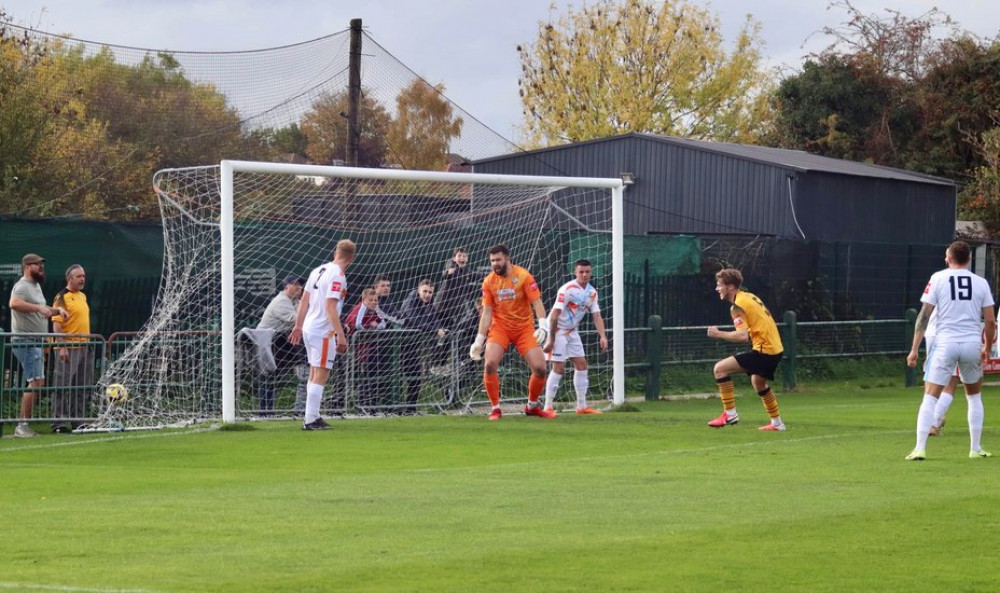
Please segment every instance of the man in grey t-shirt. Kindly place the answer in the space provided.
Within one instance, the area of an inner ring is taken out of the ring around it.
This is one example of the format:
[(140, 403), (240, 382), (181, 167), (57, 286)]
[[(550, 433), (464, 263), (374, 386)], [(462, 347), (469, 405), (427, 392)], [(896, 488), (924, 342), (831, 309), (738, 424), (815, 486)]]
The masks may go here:
[[(28, 253), (22, 259), (22, 276), (14, 285), (9, 302), (11, 313), (11, 331), (15, 334), (48, 334), (48, 320), (55, 315), (63, 315), (66, 320), (69, 316), (68, 312), (61, 308), (54, 308), (47, 305), (41, 287), (45, 279), (45, 259), (36, 254)], [(20, 363), (29, 389), (44, 387), (45, 381), (43, 357), (41, 344), (43, 337), (39, 335), (12, 338), (13, 353)], [(25, 391), (22, 397), (20, 409), (19, 422), (14, 432), (14, 437), (32, 437), (36, 434), (28, 425), (37, 396), (35, 391)], [(25, 343), (19, 347), (18, 342)]]
[(294, 325), (305, 279), (295, 275), (290, 275), (283, 280), (279, 291), (266, 308), (256, 329), (261, 330), (266, 329), (274, 331), (271, 346), (276, 366), (273, 371), (260, 373), (258, 394), (262, 414), (269, 414), (274, 408), (275, 391), (278, 381), (284, 379), (290, 370), (294, 369), (298, 383), (293, 410), (296, 414), (304, 413), (306, 398), (306, 384), (308, 379), (309, 369), (304, 347), (289, 343), (287, 338)]

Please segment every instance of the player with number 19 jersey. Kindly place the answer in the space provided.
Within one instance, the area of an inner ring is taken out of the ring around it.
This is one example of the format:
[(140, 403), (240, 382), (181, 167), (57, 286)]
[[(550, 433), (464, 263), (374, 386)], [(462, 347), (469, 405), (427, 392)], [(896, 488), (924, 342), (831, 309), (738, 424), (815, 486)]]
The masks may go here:
[(982, 325), (982, 308), (995, 305), (987, 280), (964, 268), (949, 268), (938, 271), (932, 275), (921, 298), (921, 302), (933, 305), (937, 314), (937, 325), (934, 340), (936, 344), (957, 343), (981, 343)]

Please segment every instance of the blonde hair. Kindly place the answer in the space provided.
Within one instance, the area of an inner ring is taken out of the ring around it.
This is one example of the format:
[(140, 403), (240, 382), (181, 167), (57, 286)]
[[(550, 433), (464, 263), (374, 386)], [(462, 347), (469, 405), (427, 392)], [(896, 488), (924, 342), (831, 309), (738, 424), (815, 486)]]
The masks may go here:
[(361, 295), (362, 301), (373, 297), (377, 297), (377, 294), (375, 290), (371, 288), (367, 288), (362, 291)]
[(335, 257), (339, 257), (354, 258), (356, 251), (356, 245), (351, 239), (343, 239), (337, 242), (335, 253)]

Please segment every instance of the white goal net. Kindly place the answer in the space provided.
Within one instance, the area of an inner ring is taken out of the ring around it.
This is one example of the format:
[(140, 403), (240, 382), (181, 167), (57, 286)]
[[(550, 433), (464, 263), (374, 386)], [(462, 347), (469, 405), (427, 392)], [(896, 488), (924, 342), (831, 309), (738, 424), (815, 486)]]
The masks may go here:
[[(537, 279), (549, 312), (559, 286), (572, 279), (574, 261), (586, 258), (593, 266), (592, 284), (598, 290), (612, 348), (602, 353), (590, 317), (580, 324), (590, 367), (590, 399), (624, 400), (621, 312), (622, 260), (620, 224), (613, 223), (621, 201), (621, 180), (442, 173), (225, 161), (219, 166), (162, 170), (153, 177), (164, 225), (165, 247), (162, 284), (151, 317), (140, 332), (112, 346), (112, 358), (101, 384), (123, 384), (130, 394), (126, 403), (109, 407), (98, 424), (131, 428), (213, 419), (292, 416), (301, 411), (301, 386), (307, 369), (303, 353), (285, 343), (288, 331), (258, 328), (264, 311), (289, 277), (306, 278), (312, 269), (331, 260), (336, 242), (347, 237), (357, 244), (357, 258), (347, 271), (348, 290), (341, 321), (379, 281), (391, 291), (380, 296), (375, 316), (362, 317), (361, 329), (349, 333), (350, 350), (339, 358), (324, 392), (323, 415), (384, 414), (473, 410), (487, 402), (482, 385), (482, 364), (469, 360), (468, 349), (476, 333), (481, 282), (489, 270), (487, 249), (501, 243), (509, 248), (513, 262), (528, 269)], [(528, 373), (513, 349), (501, 366), (501, 395), (508, 404), (526, 399)], [(429, 306), (421, 306), (418, 286), (429, 279), (436, 293)], [(563, 381), (557, 402), (575, 402), (572, 380)], [(456, 249), (468, 252), (467, 266), (448, 273)]]

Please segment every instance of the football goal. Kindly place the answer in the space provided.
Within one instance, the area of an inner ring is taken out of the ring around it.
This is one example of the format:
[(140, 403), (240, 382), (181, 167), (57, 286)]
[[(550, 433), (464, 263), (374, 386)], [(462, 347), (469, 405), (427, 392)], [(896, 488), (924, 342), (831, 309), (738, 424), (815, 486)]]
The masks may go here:
[[(376, 323), (349, 334), (349, 352), (341, 356), (326, 387), (323, 414), (391, 414), (416, 409), (470, 411), (487, 402), (481, 385), (482, 365), (469, 359), (468, 350), (476, 332), (481, 281), (489, 271), (487, 249), (501, 243), (509, 248), (513, 262), (528, 269), (537, 279), (548, 312), (560, 286), (573, 278), (574, 261), (590, 260), (611, 347), (602, 353), (589, 315), (580, 327), (590, 365), (590, 400), (624, 402), (624, 279), (622, 210), (623, 184), (621, 179), (520, 176), (224, 161), (220, 165), (162, 170), (153, 176), (164, 228), (164, 260), (161, 286), (150, 319), (138, 333), (116, 347), (101, 383), (125, 385), (130, 395), (125, 403), (108, 407), (100, 422), (137, 428), (211, 419), (225, 420), (294, 413), (295, 384), (301, 377), (276, 361), (271, 347), (286, 336), (255, 328), (286, 276), (306, 278), (311, 270), (331, 260), (338, 239), (354, 240), (358, 255), (346, 273), (348, 286), (342, 320), (380, 278), (390, 280), (392, 293), (380, 297)], [(407, 317), (423, 279), (448, 292), (449, 304), (435, 307), (444, 336)], [(527, 373), (515, 351), (502, 362), (502, 400), (513, 403), (526, 397)], [(459, 247), (469, 254), (461, 283), (449, 285), (448, 263)], [(282, 374), (270, 409), (258, 395), (269, 374)], [(564, 381), (557, 401), (575, 401), (571, 381)]]

